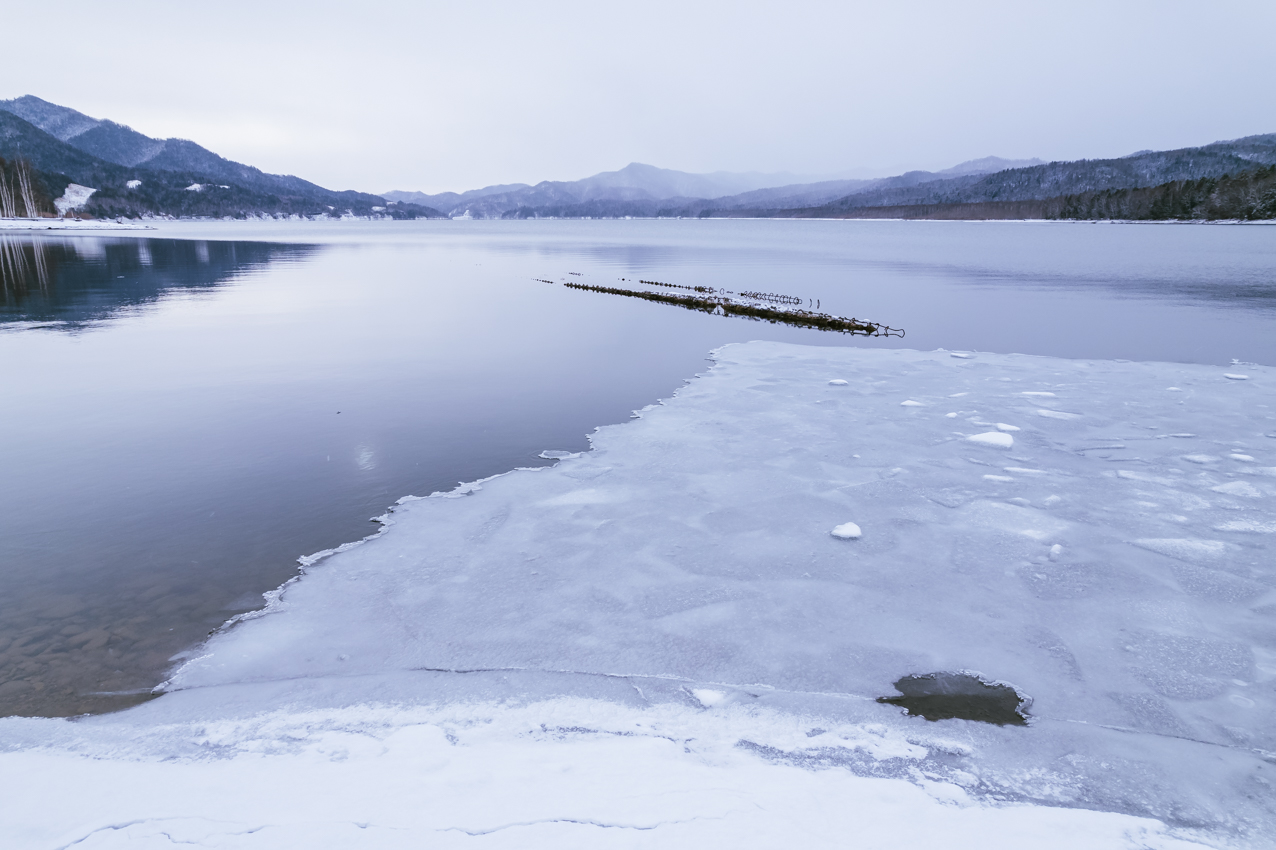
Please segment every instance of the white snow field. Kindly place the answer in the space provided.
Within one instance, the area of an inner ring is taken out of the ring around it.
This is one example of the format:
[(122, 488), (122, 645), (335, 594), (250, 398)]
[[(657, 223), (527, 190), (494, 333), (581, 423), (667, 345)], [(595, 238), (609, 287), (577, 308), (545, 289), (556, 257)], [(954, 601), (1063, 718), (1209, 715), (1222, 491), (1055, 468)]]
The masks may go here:
[[(1244, 365), (1245, 381), (1210, 366), (747, 343), (718, 350), (714, 368), (633, 422), (598, 429), (591, 451), (542, 470), (520, 470), (443, 494), (402, 500), (369, 541), (305, 561), (304, 575), (273, 595), (267, 609), (217, 633), (176, 672), (159, 699), (123, 713), (72, 720), (0, 720), (0, 831), (8, 848), (561, 847), (1150, 848), (1276, 846), (1276, 564), (1276, 368)], [(877, 702), (902, 675), (965, 670), (1031, 697), (1026, 726), (925, 719)]]

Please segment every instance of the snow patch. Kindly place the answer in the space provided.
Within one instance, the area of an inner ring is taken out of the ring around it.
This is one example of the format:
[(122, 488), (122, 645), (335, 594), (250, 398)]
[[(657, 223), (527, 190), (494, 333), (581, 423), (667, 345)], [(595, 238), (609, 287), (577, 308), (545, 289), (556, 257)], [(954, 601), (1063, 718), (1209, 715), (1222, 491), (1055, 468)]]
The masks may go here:
[(55, 208), (61, 217), (69, 212), (84, 207), (97, 189), (72, 183), (67, 186), (62, 195), (54, 201)]

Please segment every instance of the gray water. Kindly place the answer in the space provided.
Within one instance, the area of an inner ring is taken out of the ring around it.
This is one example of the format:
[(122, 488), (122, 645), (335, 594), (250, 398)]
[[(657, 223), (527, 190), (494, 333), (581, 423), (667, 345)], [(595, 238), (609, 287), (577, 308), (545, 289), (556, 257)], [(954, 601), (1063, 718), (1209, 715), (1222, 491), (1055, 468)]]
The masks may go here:
[[(748, 221), (180, 224), (139, 236), (0, 236), (4, 293), (0, 304), (0, 624), (0, 713), (60, 715), (120, 708), (144, 699), (172, 665), (229, 616), (261, 606), (260, 594), (295, 575), (297, 558), (374, 532), (369, 520), (405, 494), (422, 495), (519, 466), (542, 465), (541, 450), (585, 450), (588, 432), (670, 394), (707, 364), (708, 351), (727, 342), (766, 338), (810, 344), (964, 349), (1062, 356), (1227, 364), (1234, 360), (1276, 364), (1276, 227), (1034, 223)], [(818, 301), (824, 311), (905, 328), (905, 339), (866, 339), (711, 315), (538, 282), (536, 278), (610, 285), (638, 277), (676, 283), (784, 293)]]

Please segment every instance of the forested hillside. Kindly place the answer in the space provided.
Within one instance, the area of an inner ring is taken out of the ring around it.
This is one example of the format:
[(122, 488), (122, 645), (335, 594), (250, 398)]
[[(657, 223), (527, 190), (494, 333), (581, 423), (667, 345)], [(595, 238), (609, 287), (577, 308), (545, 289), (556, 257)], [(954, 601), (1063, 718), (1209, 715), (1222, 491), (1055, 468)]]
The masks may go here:
[[(226, 160), (192, 142), (181, 140), (155, 140), (112, 122), (95, 120), (69, 109), (28, 97), (0, 103), (0, 156), (32, 164), (34, 181), (49, 199), (48, 212), (52, 213), (52, 202), (72, 183), (94, 189), (85, 204), (76, 208), (78, 214), (91, 217), (139, 217), (145, 215), (239, 217), (262, 215), (339, 216), (346, 215), (409, 218), (441, 216), (438, 211), (415, 204), (395, 203), (367, 193), (329, 190), (296, 177), (267, 174), (253, 167)], [(66, 141), (12, 111), (15, 104), (46, 127), (68, 137)]]
[(1094, 220), (1126, 219), (1131, 220), (1259, 220), (1276, 219), (1276, 165), (1221, 177), (1169, 182), (1152, 188), (1115, 189), (1064, 196), (1049, 213), (1048, 218)]

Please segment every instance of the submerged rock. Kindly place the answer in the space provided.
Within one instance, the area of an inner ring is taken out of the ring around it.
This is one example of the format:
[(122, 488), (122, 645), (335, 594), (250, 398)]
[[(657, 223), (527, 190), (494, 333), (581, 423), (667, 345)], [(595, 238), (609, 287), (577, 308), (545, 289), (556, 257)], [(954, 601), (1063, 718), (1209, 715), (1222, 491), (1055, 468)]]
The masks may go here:
[(937, 672), (929, 674), (905, 676), (893, 683), (902, 696), (878, 698), (877, 702), (904, 707), (909, 715), (921, 716), (930, 721), (945, 719), (962, 719), (1004, 725), (1027, 725), (1027, 708), (1031, 703), (1031, 699), (1019, 693), (1013, 686), (1003, 683), (991, 683), (974, 674), (958, 672)]

